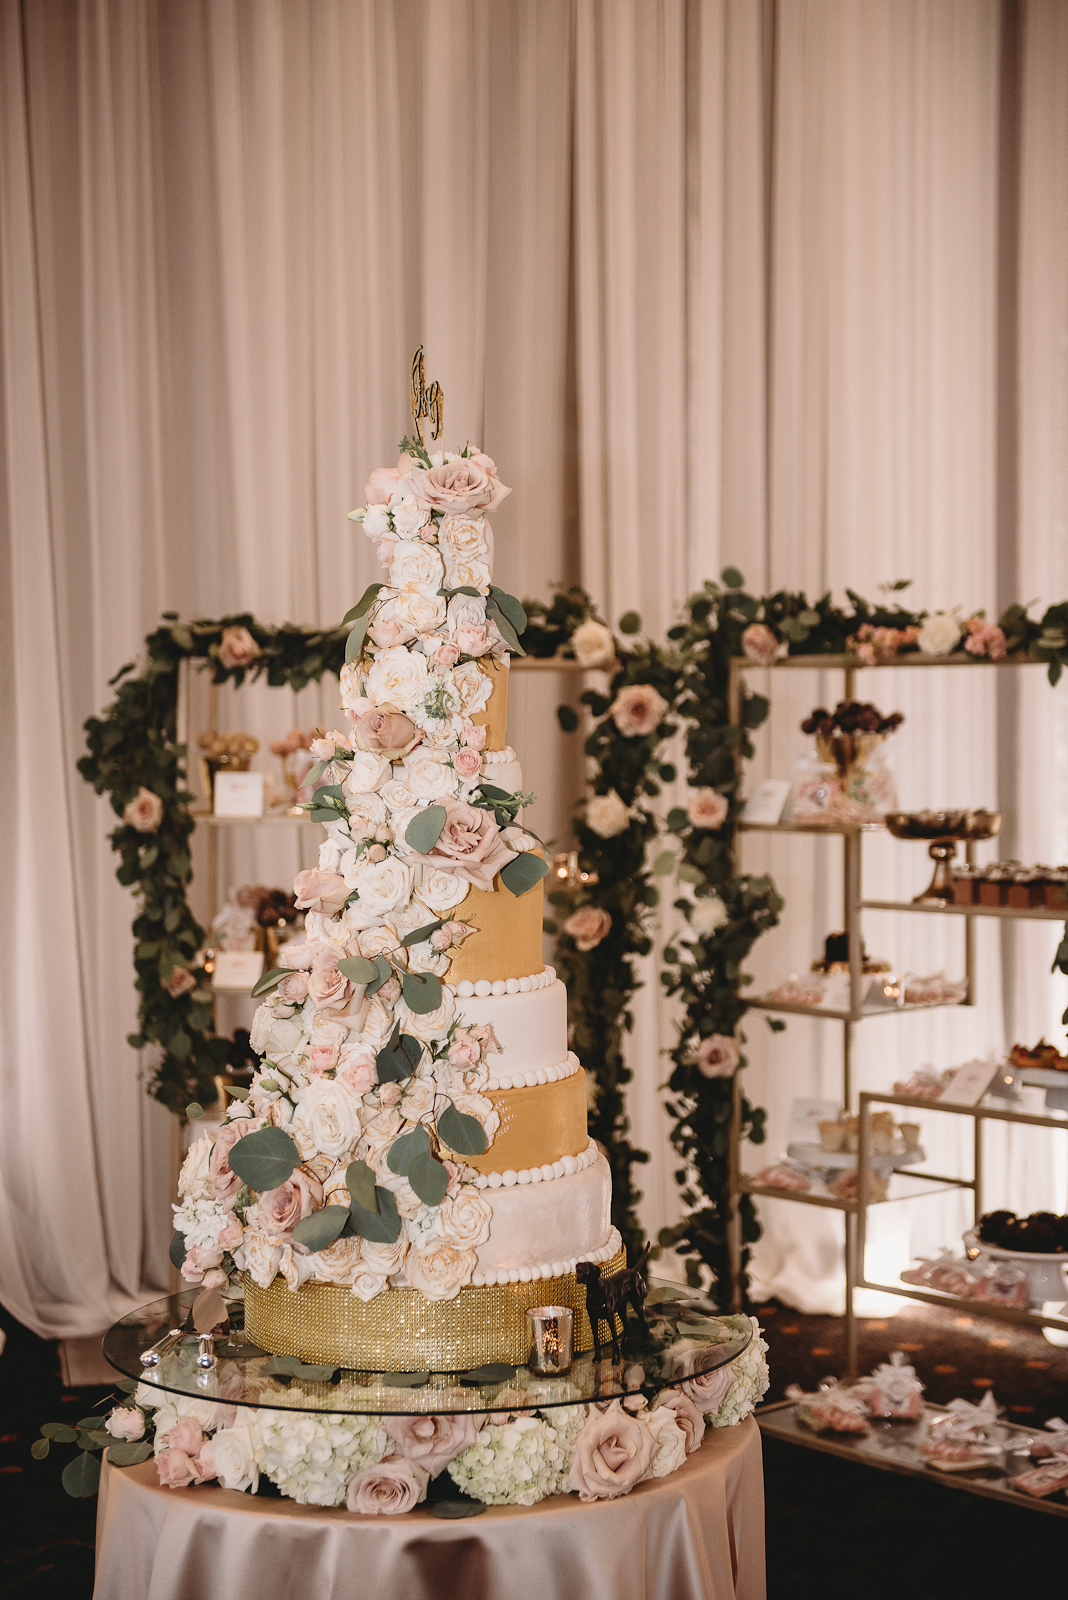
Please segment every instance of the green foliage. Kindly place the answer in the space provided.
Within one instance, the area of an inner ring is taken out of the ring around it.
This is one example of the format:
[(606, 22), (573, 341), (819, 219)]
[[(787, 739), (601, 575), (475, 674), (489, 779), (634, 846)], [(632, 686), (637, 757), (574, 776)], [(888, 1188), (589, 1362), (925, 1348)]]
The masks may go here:
[(282, 1127), (269, 1126), (248, 1134), (234, 1144), (228, 1157), (231, 1169), (249, 1189), (262, 1193), (275, 1189), (288, 1180), (301, 1159), (295, 1141)]
[(518, 855), (501, 869), (501, 882), (517, 898), (533, 887), (545, 877), (549, 870), (548, 863), (544, 858), (529, 850)]

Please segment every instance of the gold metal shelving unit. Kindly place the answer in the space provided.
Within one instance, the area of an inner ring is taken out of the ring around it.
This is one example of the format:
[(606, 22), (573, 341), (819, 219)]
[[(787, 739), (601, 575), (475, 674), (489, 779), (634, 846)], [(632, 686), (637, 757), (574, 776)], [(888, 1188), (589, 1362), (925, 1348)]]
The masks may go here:
[[(921, 1197), (954, 1188), (973, 1190), (977, 1219), (982, 1207), (982, 1127), (986, 1121), (1018, 1122), (1068, 1131), (1067, 1120), (985, 1107), (946, 1106), (942, 1102), (863, 1092), (859, 1098), (860, 1127), (857, 1199), (847, 1201), (755, 1184), (741, 1172), (742, 1092), (740, 1072), (734, 1074), (730, 1153), (731, 1216), (729, 1226), (733, 1305), (741, 1308), (742, 1237), (738, 1202), (743, 1193), (841, 1211), (844, 1216), (846, 1373), (856, 1375), (857, 1358), (854, 1293), (859, 1286), (937, 1304), (965, 1306), (984, 1315), (1005, 1316), (1034, 1325), (1068, 1329), (1068, 1320), (908, 1288), (870, 1282), (863, 1271), (868, 1206)], [(810, 823), (740, 824), (734, 842), (734, 870), (738, 873), (744, 834), (822, 835), (843, 840), (843, 919), (849, 950), (849, 1008), (835, 1009), (758, 999), (748, 1002), (750, 1010), (814, 1017), (843, 1023), (842, 1102), (847, 1111), (854, 1107), (855, 1027), (872, 1018), (943, 1008), (937, 1006), (865, 1007), (862, 998), (864, 986), (860, 938), (864, 910), (963, 917), (966, 993), (962, 1005), (974, 1005), (975, 963), (974, 918), (985, 916), (1011, 920), (1067, 921), (1068, 913), (1050, 909), (918, 904), (910, 901), (865, 900), (862, 891), (862, 836), (879, 826)], [(972, 1179), (893, 1170), (888, 1198), (877, 1203), (869, 1197), (870, 1113), (875, 1102), (975, 1117), (975, 1164)], [(943, 657), (909, 654), (870, 667), (840, 655), (793, 656), (766, 665), (732, 657), (728, 691), (730, 725), (742, 727), (743, 677), (749, 671), (842, 671), (845, 700), (855, 698), (857, 673), (881, 668), (1014, 667), (1040, 664), (1018, 654), (997, 663), (960, 654)], [(967, 863), (974, 863), (974, 846), (967, 843)]]

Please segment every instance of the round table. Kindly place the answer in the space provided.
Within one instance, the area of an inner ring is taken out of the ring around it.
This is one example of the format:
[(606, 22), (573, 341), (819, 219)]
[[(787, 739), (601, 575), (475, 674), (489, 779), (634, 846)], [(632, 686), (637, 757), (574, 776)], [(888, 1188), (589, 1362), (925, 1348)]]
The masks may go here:
[(555, 1496), (530, 1507), (490, 1507), (481, 1516), (449, 1522), (419, 1510), (397, 1517), (368, 1517), (205, 1486), (175, 1490), (159, 1487), (153, 1461), (120, 1470), (104, 1465), (99, 1494), (95, 1600), (356, 1600), (718, 1600), (762, 1600), (765, 1595), (763, 1481), (759, 1430), (752, 1416), (734, 1427), (707, 1431), (702, 1447), (673, 1475), (647, 1482), (620, 1499), (583, 1505), (574, 1495)]

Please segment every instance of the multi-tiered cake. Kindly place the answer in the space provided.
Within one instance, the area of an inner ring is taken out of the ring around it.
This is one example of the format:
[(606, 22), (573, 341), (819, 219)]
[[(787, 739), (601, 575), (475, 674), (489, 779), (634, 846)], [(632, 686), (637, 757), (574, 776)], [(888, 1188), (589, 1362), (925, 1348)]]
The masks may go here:
[[(452, 1369), (526, 1358), (531, 1343), (526, 1308), (541, 1303), (585, 1305), (574, 1266), (593, 1260), (608, 1274), (626, 1263), (611, 1221), (609, 1165), (587, 1136), (585, 1074), (567, 1047), (566, 992), (542, 959), (543, 853), (521, 822), (523, 775), (506, 738), (509, 660), (525, 621), (520, 605), (491, 582), (493, 541), (487, 515), (508, 495), (491, 460), (477, 450), (432, 455), (410, 440), (397, 468), (373, 472), (358, 520), (388, 573), (355, 607), (341, 694), (352, 731), (329, 733), (313, 747), (320, 761), (314, 817), (326, 824), (318, 869), (297, 876), (297, 904), (306, 912), (306, 942), (284, 945), (277, 971), (265, 975), (251, 1041), (263, 1060), (246, 1103), (236, 1101), (216, 1138), (199, 1140), (183, 1167), (176, 1221), (186, 1280), (219, 1285), (231, 1266), (244, 1271), (247, 1332), (263, 1348), (313, 1361), (368, 1369)], [(589, 1348), (589, 1322), (578, 1316), (575, 1344)]]

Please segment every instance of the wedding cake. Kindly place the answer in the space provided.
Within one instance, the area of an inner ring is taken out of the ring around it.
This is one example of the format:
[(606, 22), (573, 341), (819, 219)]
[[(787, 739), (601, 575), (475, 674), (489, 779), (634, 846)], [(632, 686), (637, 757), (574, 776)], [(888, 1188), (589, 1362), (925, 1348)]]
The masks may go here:
[(588, 1136), (584, 1071), (568, 1046), (565, 990), (542, 958), (544, 851), (521, 821), (529, 796), (507, 734), (509, 663), (526, 620), (520, 604), (492, 583), (493, 537), (488, 517), (510, 492), (481, 450), (428, 454), (418, 425), (397, 466), (372, 472), (364, 507), (350, 515), (374, 542), (387, 576), (355, 606), (340, 690), (351, 728), (317, 740), (313, 817), (326, 827), (317, 868), (296, 878), (297, 905), (305, 911), (306, 939), (282, 946), (278, 968), (261, 978), (251, 1043), (262, 1061), (246, 1101), (234, 1100), (218, 1133), (193, 1145), (180, 1176), (174, 1255), (187, 1282), (219, 1286), (234, 1269), (244, 1274), (247, 1335), (261, 1347), (308, 1361), (375, 1370), (447, 1370), (528, 1358), (528, 1307), (547, 1302), (576, 1308), (576, 1348), (592, 1343), (576, 1263), (597, 1262), (605, 1275), (626, 1265), (619, 1236), (610, 1223), (610, 1167)]

